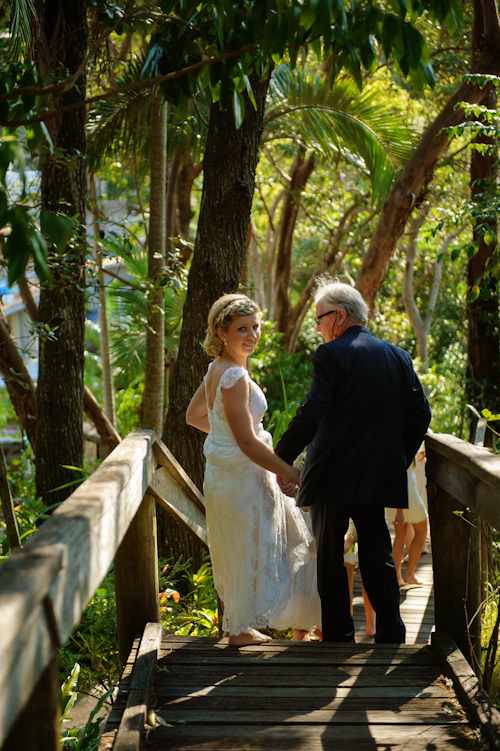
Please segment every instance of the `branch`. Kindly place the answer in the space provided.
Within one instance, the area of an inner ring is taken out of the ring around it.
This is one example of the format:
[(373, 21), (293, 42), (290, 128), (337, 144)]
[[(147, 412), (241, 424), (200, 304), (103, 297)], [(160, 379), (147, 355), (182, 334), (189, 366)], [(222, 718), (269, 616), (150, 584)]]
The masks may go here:
[[(253, 51), (258, 48), (258, 43), (252, 43), (245, 47), (203, 60), (174, 72), (148, 79), (142, 79), (111, 90), (109, 91), (52, 111), (33, 119), (17, 121), (10, 121), (5, 124), (9, 127), (17, 127), (43, 122), (79, 108), (83, 106), (87, 106), (98, 101), (102, 101), (123, 93), (140, 88), (152, 88), (165, 81), (172, 80), (216, 62)], [(0, 95), (0, 103), (8, 99), (25, 95), (40, 96), (40, 87), (30, 86)], [(55, 92), (45, 90), (42, 94), (58, 93), (57, 86)]]

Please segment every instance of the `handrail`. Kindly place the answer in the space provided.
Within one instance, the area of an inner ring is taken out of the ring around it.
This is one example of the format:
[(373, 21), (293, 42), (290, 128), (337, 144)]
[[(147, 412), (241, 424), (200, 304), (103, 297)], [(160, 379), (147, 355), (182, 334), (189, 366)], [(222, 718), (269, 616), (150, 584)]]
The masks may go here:
[(450, 634), (475, 670), (479, 672), (481, 645), (481, 519), (496, 529), (500, 529), (500, 457), (481, 447), (473, 445), (453, 436), (445, 434), (428, 434), (426, 438), (427, 463), (426, 470), (428, 485), (429, 511), (433, 560), (435, 611), (435, 629)]
[[(119, 638), (137, 626), (137, 609), (143, 610), (142, 627), (151, 619), (148, 603), (154, 602), (158, 608), (157, 562), (156, 539), (153, 532), (147, 542), (146, 558), (152, 574), (141, 581), (132, 593), (117, 568), (118, 561), (131, 560), (133, 566), (142, 553), (132, 542), (142, 507), (151, 510), (151, 493), (206, 546), (203, 498), (168, 450), (150, 429), (132, 432), (42, 525), (23, 548), (15, 552), (0, 567), (0, 749), (11, 731), (13, 736), (23, 724), (23, 709), (38, 691), (41, 704), (46, 700), (41, 685), (60, 645), (64, 643), (80, 620), (85, 608), (115, 559), (115, 572)], [(10, 737), (7, 746), (31, 751), (39, 747), (36, 741), (12, 745)], [(58, 703), (59, 687), (56, 675), (50, 682)], [(54, 735), (53, 749), (59, 748), (59, 738)], [(37, 722), (32, 716), (27, 722)]]

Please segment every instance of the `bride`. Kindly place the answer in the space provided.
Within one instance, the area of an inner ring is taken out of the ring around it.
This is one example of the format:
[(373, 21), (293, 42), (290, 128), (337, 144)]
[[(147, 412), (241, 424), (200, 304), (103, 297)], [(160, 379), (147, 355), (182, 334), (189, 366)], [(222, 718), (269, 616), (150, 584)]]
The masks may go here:
[(216, 589), (224, 605), (224, 631), (229, 634), (229, 644), (235, 646), (263, 643), (272, 640), (255, 629), (294, 627), (294, 639), (307, 640), (309, 631), (320, 624), (320, 606), (317, 592), (315, 559), (310, 553), (312, 539), (300, 511), (279, 489), (276, 476), (280, 478), (287, 493), (300, 483), (299, 471), (282, 460), (273, 452), (271, 435), (263, 429), (262, 420), (267, 404), (264, 394), (248, 374), (246, 363), (258, 343), (260, 335), (260, 310), (253, 301), (241, 294), (227, 294), (218, 299), (209, 312), (207, 334), (202, 346), (213, 359), (202, 383), (192, 398), (186, 414), (187, 423), (207, 433), (204, 449), (206, 460), (204, 491), (209, 544)]

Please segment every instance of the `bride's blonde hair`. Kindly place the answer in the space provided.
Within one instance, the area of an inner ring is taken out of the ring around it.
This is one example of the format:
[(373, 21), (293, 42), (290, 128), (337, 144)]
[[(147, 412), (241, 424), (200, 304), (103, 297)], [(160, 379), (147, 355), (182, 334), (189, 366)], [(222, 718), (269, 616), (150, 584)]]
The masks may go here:
[(217, 333), (217, 328), (226, 332), (234, 317), (241, 316), (251, 315), (260, 313), (260, 309), (257, 304), (245, 295), (241, 294), (227, 294), (222, 296), (215, 302), (210, 310), (208, 317), (208, 326), (202, 346), (210, 357), (219, 357), (223, 350), (223, 344)]

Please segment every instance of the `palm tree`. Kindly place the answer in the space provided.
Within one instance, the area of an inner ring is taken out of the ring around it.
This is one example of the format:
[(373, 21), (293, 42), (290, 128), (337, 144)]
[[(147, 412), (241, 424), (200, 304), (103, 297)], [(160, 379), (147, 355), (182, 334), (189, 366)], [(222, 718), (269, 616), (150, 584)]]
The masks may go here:
[[(325, 76), (299, 69), (292, 70), (289, 65), (284, 64), (276, 68), (271, 78), (264, 121), (264, 143), (279, 139), (292, 140), (296, 155), (288, 176), (282, 175), (286, 182), (286, 188), (273, 210), (274, 215), (282, 203), (281, 220), (275, 223), (279, 229), (279, 237), (275, 235), (267, 251), (267, 270), (269, 279), (275, 266), (274, 285), (269, 283), (267, 298), (268, 313), (272, 312), (279, 331), (285, 333), (285, 341), (293, 350), (304, 315), (308, 308), (311, 290), (318, 275), (326, 271), (335, 271), (343, 257), (339, 250), (340, 241), (345, 231), (334, 233), (331, 246), (324, 257), (313, 270), (295, 305), (291, 305), (290, 288), (293, 234), (300, 207), (300, 198), (317, 164), (346, 162), (354, 167), (371, 184), (370, 201), (357, 199), (348, 207), (340, 223), (349, 226), (358, 214), (370, 205), (375, 212), (381, 206), (397, 173), (404, 165), (411, 152), (412, 134), (393, 107), (383, 103), (377, 90), (367, 88), (361, 93), (353, 82), (347, 79), (336, 83), (333, 89)], [(274, 300), (270, 298), (274, 286)]]

